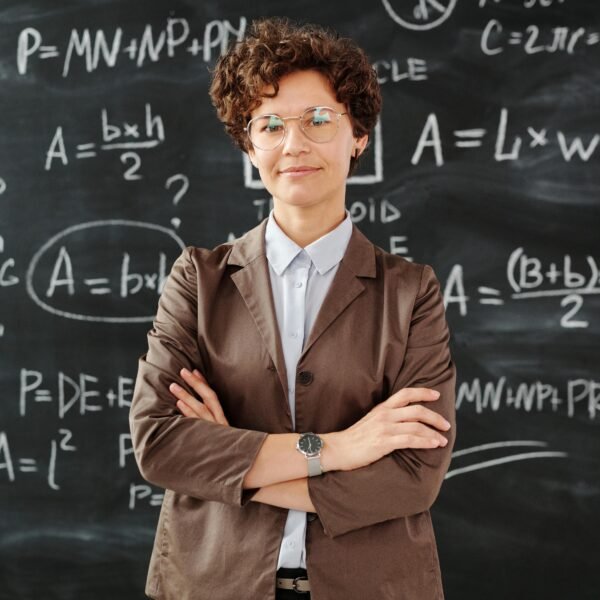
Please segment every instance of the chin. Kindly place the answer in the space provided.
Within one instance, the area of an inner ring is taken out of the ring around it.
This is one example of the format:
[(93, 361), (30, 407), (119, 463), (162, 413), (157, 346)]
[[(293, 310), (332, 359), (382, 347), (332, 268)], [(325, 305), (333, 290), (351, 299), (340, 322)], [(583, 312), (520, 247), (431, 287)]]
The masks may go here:
[(291, 206), (300, 208), (303, 207), (312, 207), (323, 203), (323, 198), (315, 198), (314, 196), (301, 198), (295, 197), (291, 198), (287, 197), (280, 198), (277, 202), (281, 205)]
[(291, 206), (305, 206), (313, 204), (309, 199), (286, 198), (281, 198), (278, 203)]

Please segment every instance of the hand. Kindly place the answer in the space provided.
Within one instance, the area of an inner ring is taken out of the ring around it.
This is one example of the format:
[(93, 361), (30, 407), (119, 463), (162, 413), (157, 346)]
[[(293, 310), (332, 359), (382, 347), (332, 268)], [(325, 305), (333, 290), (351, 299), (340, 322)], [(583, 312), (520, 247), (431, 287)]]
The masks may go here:
[(180, 373), (185, 382), (199, 395), (203, 402), (199, 400), (175, 383), (172, 383), (169, 387), (170, 392), (178, 399), (177, 406), (184, 416), (203, 419), (225, 425), (229, 425), (216, 394), (213, 389), (211, 389), (203, 375), (196, 369), (192, 372), (184, 368)]
[(352, 470), (372, 463), (396, 449), (413, 448), (429, 449), (447, 445), (447, 439), (433, 428), (448, 430), (451, 426), (441, 415), (423, 406), (411, 406), (409, 403), (438, 400), (439, 394), (436, 390), (422, 388), (403, 388), (375, 407), (361, 419), (345, 430), (328, 434), (332, 449), (328, 463), (339, 470)]

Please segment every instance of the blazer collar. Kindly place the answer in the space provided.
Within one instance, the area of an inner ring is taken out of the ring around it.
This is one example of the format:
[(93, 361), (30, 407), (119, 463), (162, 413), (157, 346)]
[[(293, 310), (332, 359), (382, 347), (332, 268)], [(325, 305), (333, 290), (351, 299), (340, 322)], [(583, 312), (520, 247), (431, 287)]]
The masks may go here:
[[(376, 277), (374, 244), (353, 224), (351, 237), (342, 261), (357, 277)], [(233, 247), (229, 257), (227, 263), (244, 267), (263, 255), (266, 260), (265, 237), (265, 232), (268, 216), (261, 223), (233, 242)]]
[[(307, 260), (312, 262), (317, 272), (323, 275), (340, 262), (345, 252), (352, 233), (352, 222), (347, 208), (344, 219), (335, 228), (311, 243), (304, 247), (304, 253), (303, 261)], [(277, 222), (274, 216), (274, 210), (272, 209), (267, 220), (265, 232), (265, 239), (266, 253), (270, 266), (278, 276), (281, 276), (290, 264), (303, 250), (300, 246), (286, 235)]]
[[(261, 223), (233, 242), (232, 250), (226, 264), (242, 267), (231, 274), (231, 278), (242, 297), (263, 339), (278, 374), (285, 400), (284, 408), (288, 413), (291, 430), (292, 419), (289, 406), (287, 376), (284, 357), (274, 304), (267, 258), (265, 248), (265, 231), (268, 218), (265, 218)], [(302, 370), (302, 363), (307, 352), (323, 333), (365, 288), (359, 277), (372, 278), (376, 277), (376, 264), (375, 247), (353, 223), (351, 236), (347, 248), (305, 343), (298, 364), (298, 371)]]

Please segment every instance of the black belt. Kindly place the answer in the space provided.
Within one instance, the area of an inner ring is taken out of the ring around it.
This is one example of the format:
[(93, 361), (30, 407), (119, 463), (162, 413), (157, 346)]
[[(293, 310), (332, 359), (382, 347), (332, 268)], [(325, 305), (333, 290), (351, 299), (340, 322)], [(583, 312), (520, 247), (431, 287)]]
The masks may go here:
[(282, 567), (277, 571), (276, 580), (276, 587), (280, 589), (292, 590), (298, 593), (306, 593), (310, 592), (310, 583), (309, 583), (306, 569), (302, 568), (290, 568)]

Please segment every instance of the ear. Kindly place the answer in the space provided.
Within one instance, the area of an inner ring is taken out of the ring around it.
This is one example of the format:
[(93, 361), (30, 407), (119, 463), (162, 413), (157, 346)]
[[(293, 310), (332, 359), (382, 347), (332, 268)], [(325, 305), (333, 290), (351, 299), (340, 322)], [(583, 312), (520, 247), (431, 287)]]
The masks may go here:
[(358, 158), (364, 151), (368, 143), (369, 136), (368, 134), (356, 139), (355, 145), (353, 153), (353, 157)]

